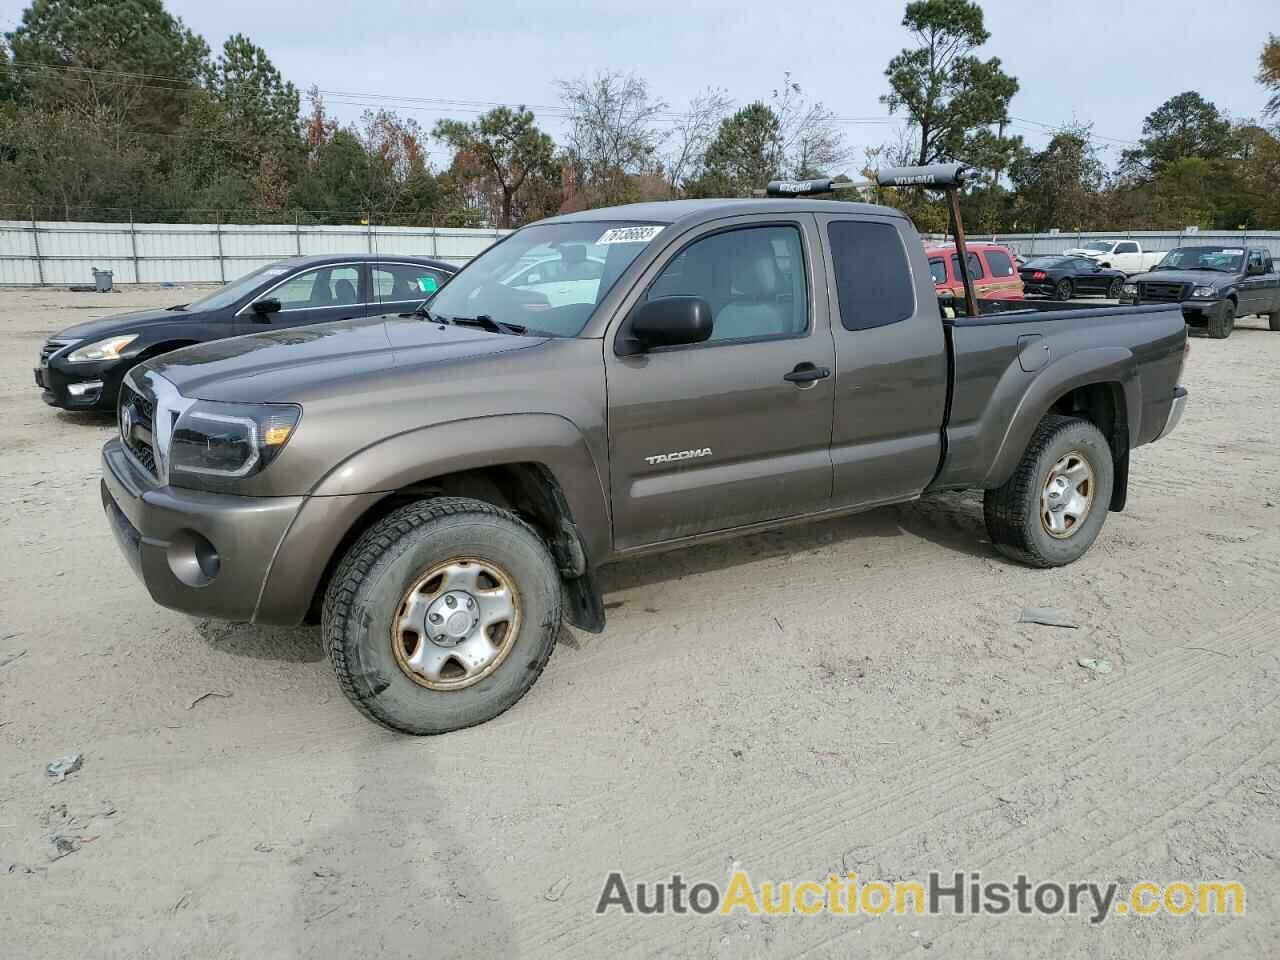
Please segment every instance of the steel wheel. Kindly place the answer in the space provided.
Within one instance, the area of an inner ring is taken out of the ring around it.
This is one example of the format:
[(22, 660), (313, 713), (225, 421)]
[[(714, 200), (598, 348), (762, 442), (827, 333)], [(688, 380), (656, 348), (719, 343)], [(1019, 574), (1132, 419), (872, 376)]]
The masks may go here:
[(1068, 539), (1082, 526), (1090, 511), (1094, 500), (1095, 482), (1093, 467), (1081, 452), (1073, 450), (1058, 460), (1050, 471), (1041, 493), (1041, 523), (1046, 533), (1057, 539)]
[(392, 627), (391, 644), (400, 668), (415, 682), (434, 690), (458, 690), (473, 685), (494, 671), (509, 655), (519, 634), (522, 601), (511, 576), (497, 564), (472, 558), (456, 558), (432, 567), (405, 592)]

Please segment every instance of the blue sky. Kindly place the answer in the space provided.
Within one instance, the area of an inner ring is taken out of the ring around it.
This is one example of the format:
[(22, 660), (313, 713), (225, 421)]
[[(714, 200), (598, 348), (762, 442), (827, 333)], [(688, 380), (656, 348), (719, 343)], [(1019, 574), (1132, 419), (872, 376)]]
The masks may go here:
[[(810, 2), (803, 5), (744, 2), (652, 2), (427, 3), (390, 0), (358, 5), (328, 0), (286, 5), (239, 0), (169, 0), (169, 7), (216, 47), (238, 29), (266, 48), (279, 68), (302, 90), (314, 82), (324, 90), (403, 97), (557, 105), (555, 81), (609, 68), (636, 71), (676, 112), (708, 84), (724, 88), (739, 103), (769, 96), (786, 70), (813, 96), (845, 119), (883, 118), (884, 66), (909, 38), (900, 25), (903, 2)], [(1022, 86), (1010, 109), (1018, 131), (1034, 146), (1046, 140), (1044, 127), (1074, 121), (1093, 122), (1095, 134), (1120, 140), (1137, 139), (1144, 116), (1165, 99), (1185, 89), (1196, 89), (1233, 117), (1254, 117), (1266, 99), (1254, 78), (1259, 50), (1268, 32), (1280, 33), (1280, 5), (1273, 0), (1046, 3), (989, 0), (983, 4), (992, 38), (982, 53), (999, 57)], [(854, 154), (895, 137), (895, 124), (852, 122), (842, 125)], [(396, 107), (428, 128), (442, 115), (475, 116), (439, 105), (399, 103)], [(329, 97), (341, 119), (355, 119), (366, 104), (387, 103), (376, 97)], [(543, 110), (542, 126), (558, 134), (560, 121)], [(1113, 160), (1124, 144), (1105, 141)], [(17, 10), (0, 18), (10, 30)]]

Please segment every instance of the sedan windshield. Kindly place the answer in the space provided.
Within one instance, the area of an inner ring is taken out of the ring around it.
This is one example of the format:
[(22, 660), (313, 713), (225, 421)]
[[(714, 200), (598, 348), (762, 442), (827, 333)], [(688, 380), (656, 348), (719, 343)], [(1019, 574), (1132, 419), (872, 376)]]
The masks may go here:
[(1053, 268), (1068, 262), (1068, 258), (1057, 256), (1042, 256), (1033, 258), (1024, 264), (1024, 268), (1037, 269), (1048, 269)]
[(1207, 270), (1233, 273), (1241, 270), (1244, 256), (1244, 249), (1218, 246), (1196, 246), (1179, 248), (1169, 252), (1158, 264), (1157, 269), (1198, 270)]
[(285, 274), (289, 268), (280, 264), (272, 264), (257, 269), (221, 287), (212, 293), (187, 305), (187, 310), (216, 310), (232, 305), (243, 297), (250, 294), (269, 279)]
[(571, 337), (579, 334), (602, 299), (633, 259), (663, 230), (663, 225), (616, 221), (585, 221), (533, 225), (522, 229), (475, 258), (424, 305), (433, 318), (525, 328), (529, 333)]

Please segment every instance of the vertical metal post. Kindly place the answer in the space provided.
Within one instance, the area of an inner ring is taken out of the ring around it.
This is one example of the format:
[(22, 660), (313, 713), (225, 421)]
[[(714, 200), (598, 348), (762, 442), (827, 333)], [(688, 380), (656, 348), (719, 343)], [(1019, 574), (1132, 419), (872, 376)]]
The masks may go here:
[(302, 256), (302, 246), (300, 222), (300, 214), (295, 211), (295, 230), (296, 252), (298, 256)]
[(226, 284), (226, 275), (224, 251), (221, 218), (221, 210), (216, 211), (216, 232), (217, 248), (220, 279), (222, 283)]
[(373, 229), (373, 215), (371, 210), (368, 214), (366, 223), (367, 227), (367, 243), (368, 253), (373, 254), (374, 252)]
[(975, 292), (969, 268), (966, 239), (960, 212), (958, 189), (952, 188), (947, 190), (961, 275), (965, 293), (966, 312), (969, 317), (979, 316)]
[(40, 286), (45, 286), (45, 278), (43, 266), (43, 262), (38, 239), (38, 230), (34, 203), (31, 207), (31, 224), (35, 257), (38, 277), (38, 282)]
[(129, 210), (130, 221), (130, 234), (135, 283), (141, 283), (139, 267), (139, 262), (136, 227), (132, 209)]
[(433, 222), (431, 236), (431, 256), (434, 258), (438, 258), (438, 231)]

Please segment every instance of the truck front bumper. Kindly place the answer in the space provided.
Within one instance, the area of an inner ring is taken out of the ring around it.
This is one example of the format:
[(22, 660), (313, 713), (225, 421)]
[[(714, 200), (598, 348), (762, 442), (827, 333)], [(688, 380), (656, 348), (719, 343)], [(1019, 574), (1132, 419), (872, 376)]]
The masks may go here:
[(341, 539), (367, 507), (382, 497), (378, 494), (331, 497), (244, 497), (160, 485), (128, 456), (121, 442), (114, 438), (103, 447), (101, 493), (105, 513), (122, 552), (156, 603), (194, 615), (226, 620), (294, 625), (305, 620), (317, 588)]

